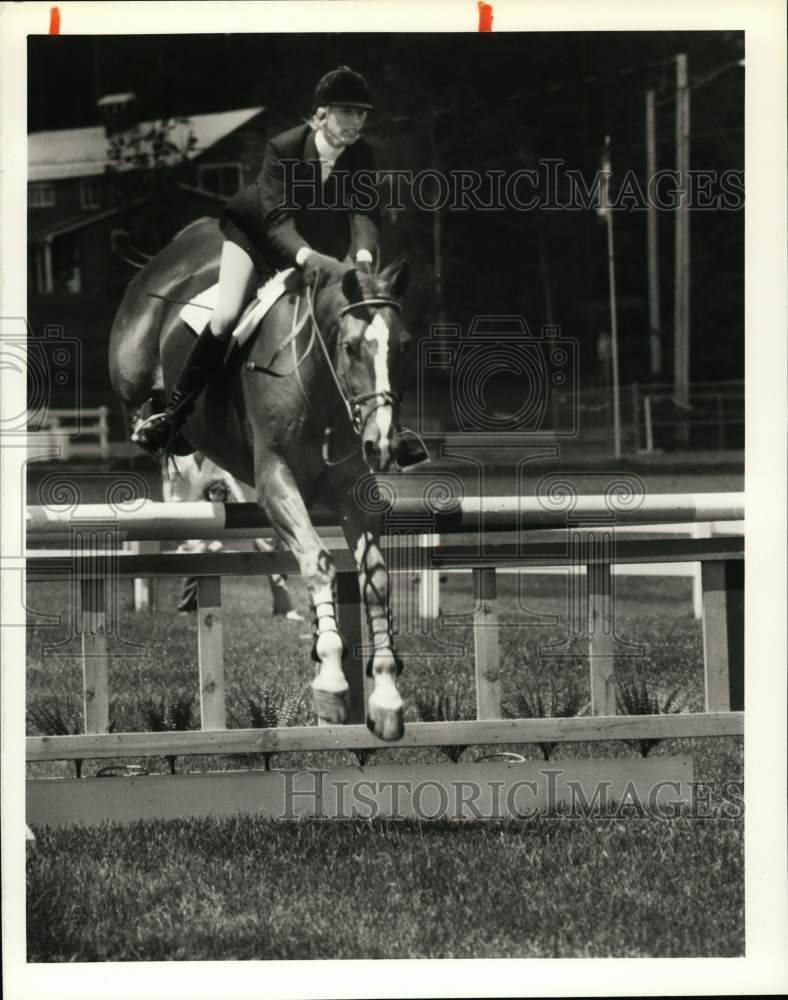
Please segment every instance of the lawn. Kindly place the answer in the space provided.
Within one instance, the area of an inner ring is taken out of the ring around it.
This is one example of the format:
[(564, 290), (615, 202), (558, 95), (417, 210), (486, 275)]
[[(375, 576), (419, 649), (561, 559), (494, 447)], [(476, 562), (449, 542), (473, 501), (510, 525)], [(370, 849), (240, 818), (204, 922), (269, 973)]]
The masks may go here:
[[(730, 956), (744, 954), (743, 820), (716, 813), (723, 781), (742, 781), (741, 739), (664, 740), (651, 753), (691, 753), (707, 794), (704, 810), (685, 809), (675, 820), (633, 814), (540, 817), (526, 822), (453, 823), (276, 821), (253, 819), (185, 821), (83, 830), (36, 831), (37, 841), (28, 850), (28, 957), (30, 961), (293, 958), (461, 958), (639, 956)], [(306, 692), (311, 673), (309, 627), (269, 618), (270, 598), (264, 583), (229, 579), (224, 587), (227, 700), (231, 726), (251, 726), (254, 708), (268, 707), (282, 725), (310, 722)], [(145, 731), (157, 714), (179, 712), (179, 724), (198, 726), (195, 618), (174, 614), (177, 583), (162, 583), (160, 613), (147, 619), (131, 613), (122, 594), (116, 652), (110, 669), (111, 713), (117, 731)], [(642, 646), (640, 654), (617, 662), (620, 680), (644, 680), (661, 699), (678, 689), (677, 701), (688, 711), (702, 708), (702, 634), (691, 613), (689, 580), (629, 578), (616, 603), (617, 635)], [(572, 637), (557, 658), (545, 647), (567, 638), (565, 583), (558, 578), (529, 578), (525, 601), (518, 597), (515, 577), (500, 578), (501, 662), (507, 705), (520, 694), (577, 691), (581, 704), (589, 699), (584, 643)], [(442, 589), (443, 611), (455, 619), (425, 636), (420, 621), (407, 618), (409, 581), (403, 579), (396, 600), (405, 665), (401, 683), (409, 720), (422, 718), (441, 697), (459, 717), (472, 713), (473, 642), (468, 614), (474, 606), (469, 575), (451, 576)], [(42, 732), (47, 713), (57, 713), (68, 728), (80, 728), (81, 671), (76, 640), (69, 639), (70, 595), (64, 585), (30, 585), (30, 611), (63, 616), (60, 626), (33, 625), (28, 636), (28, 733)], [(557, 745), (554, 759), (582, 756), (637, 756), (639, 749), (620, 743)], [(273, 766), (351, 764), (351, 753), (274, 757)], [(373, 755), (382, 762), (442, 760), (442, 751), (384, 749)], [(262, 766), (259, 761), (179, 758), (177, 769)], [(73, 774), (73, 764), (30, 765), (29, 774)], [(299, 579), (291, 581), (296, 604), (305, 610), (305, 591)], [(145, 760), (148, 770), (169, 771), (168, 761)], [(528, 758), (541, 759), (539, 747), (517, 747)], [(96, 773), (98, 762), (85, 762), (82, 774)]]

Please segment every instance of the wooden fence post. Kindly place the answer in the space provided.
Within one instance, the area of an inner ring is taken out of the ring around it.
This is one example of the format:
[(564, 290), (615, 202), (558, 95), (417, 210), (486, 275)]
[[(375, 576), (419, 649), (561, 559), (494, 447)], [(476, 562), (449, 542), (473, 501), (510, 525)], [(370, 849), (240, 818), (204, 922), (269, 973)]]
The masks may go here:
[(106, 626), (106, 581), (104, 577), (83, 577), (80, 581), (81, 613), (81, 637), (83, 676), (84, 722), (86, 733), (109, 733), (109, 723), (108, 660)]
[(220, 730), (226, 728), (224, 663), (223, 658), (223, 631), (220, 577), (198, 577), (198, 648), (200, 688), (201, 729), (206, 730)]
[(477, 719), (498, 719), (502, 718), (498, 618), (494, 603), (497, 597), (496, 572), (494, 567), (472, 569), (475, 607), (473, 615), (477, 712)]
[(705, 672), (705, 704), (707, 712), (740, 711), (744, 709), (744, 562), (739, 560), (707, 561), (702, 564), (704, 668)]
[[(695, 564), (694, 569), (695, 571), (692, 578), (692, 596), (693, 614), (696, 620), (701, 620), (703, 617), (703, 596), (702, 573), (702, 564)], [(711, 530), (709, 524), (692, 523), (689, 537), (696, 538), (704, 538), (711, 537)]]
[[(594, 562), (587, 564), (588, 608), (588, 625), (592, 715), (616, 715), (616, 688), (614, 676), (614, 649), (615, 645), (613, 603), (613, 579), (610, 561)], [(606, 544), (603, 537), (597, 540), (601, 544)]]

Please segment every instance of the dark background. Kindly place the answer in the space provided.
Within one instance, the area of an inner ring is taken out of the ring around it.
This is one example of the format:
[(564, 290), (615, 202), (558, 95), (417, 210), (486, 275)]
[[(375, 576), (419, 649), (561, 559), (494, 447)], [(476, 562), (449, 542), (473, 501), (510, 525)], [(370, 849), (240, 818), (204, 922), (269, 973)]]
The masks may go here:
[[(645, 185), (645, 91), (652, 86), (657, 92), (658, 169), (674, 167), (675, 54), (688, 53), (691, 88), (691, 168), (719, 171), (744, 168), (743, 32), (586, 33), (493, 34), (382, 34), (65, 37), (29, 38), (29, 131), (98, 124), (95, 100), (108, 92), (135, 91), (142, 115), (160, 117), (265, 105), (268, 135), (294, 125), (309, 113), (315, 83), (325, 71), (345, 62), (368, 77), (378, 110), (369, 118), (368, 135), (377, 148), (379, 168), (416, 170), (427, 167), (517, 170), (547, 158), (559, 158), (591, 180), (597, 168), (604, 134), (611, 134), (614, 180), (631, 167)], [(410, 324), (417, 337), (428, 333), (429, 323), (442, 319), (466, 328), (475, 314), (521, 313), (534, 331), (548, 318), (547, 287), (555, 322), (581, 343), (581, 371), (595, 371), (597, 335), (609, 329), (606, 230), (593, 211), (447, 212), (443, 221), (443, 302), (436, 291), (431, 214), (410, 208), (384, 227), (383, 261), (404, 252), (413, 264), (416, 280), (409, 298)], [(691, 212), (691, 381), (743, 378), (744, 211)], [(647, 381), (649, 374), (645, 211), (615, 213), (622, 382)], [(659, 220), (664, 376), (671, 380), (674, 213), (662, 210)]]

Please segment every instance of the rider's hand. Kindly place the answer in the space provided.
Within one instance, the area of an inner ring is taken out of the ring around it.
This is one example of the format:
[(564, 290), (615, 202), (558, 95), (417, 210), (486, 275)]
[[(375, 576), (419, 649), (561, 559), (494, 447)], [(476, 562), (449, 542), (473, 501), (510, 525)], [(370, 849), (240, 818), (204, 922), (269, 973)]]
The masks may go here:
[(318, 275), (321, 271), (330, 276), (343, 274), (345, 268), (340, 261), (333, 257), (316, 252), (312, 252), (305, 260), (303, 266), (303, 273), (305, 285), (314, 285)]

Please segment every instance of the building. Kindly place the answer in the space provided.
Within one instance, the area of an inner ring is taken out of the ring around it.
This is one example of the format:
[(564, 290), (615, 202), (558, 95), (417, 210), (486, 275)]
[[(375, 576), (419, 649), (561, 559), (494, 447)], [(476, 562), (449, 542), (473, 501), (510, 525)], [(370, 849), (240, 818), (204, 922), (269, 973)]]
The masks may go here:
[(218, 217), (226, 200), (243, 185), (254, 180), (260, 167), (266, 138), (264, 107), (254, 107), (172, 119), (136, 121), (134, 94), (118, 94), (98, 101), (103, 125), (34, 133), (28, 135), (28, 319), (35, 334), (53, 325), (81, 341), (83, 376), (82, 405), (115, 404), (106, 376), (106, 344), (113, 316), (124, 290), (135, 271), (128, 261), (155, 253), (184, 226), (202, 216)]

